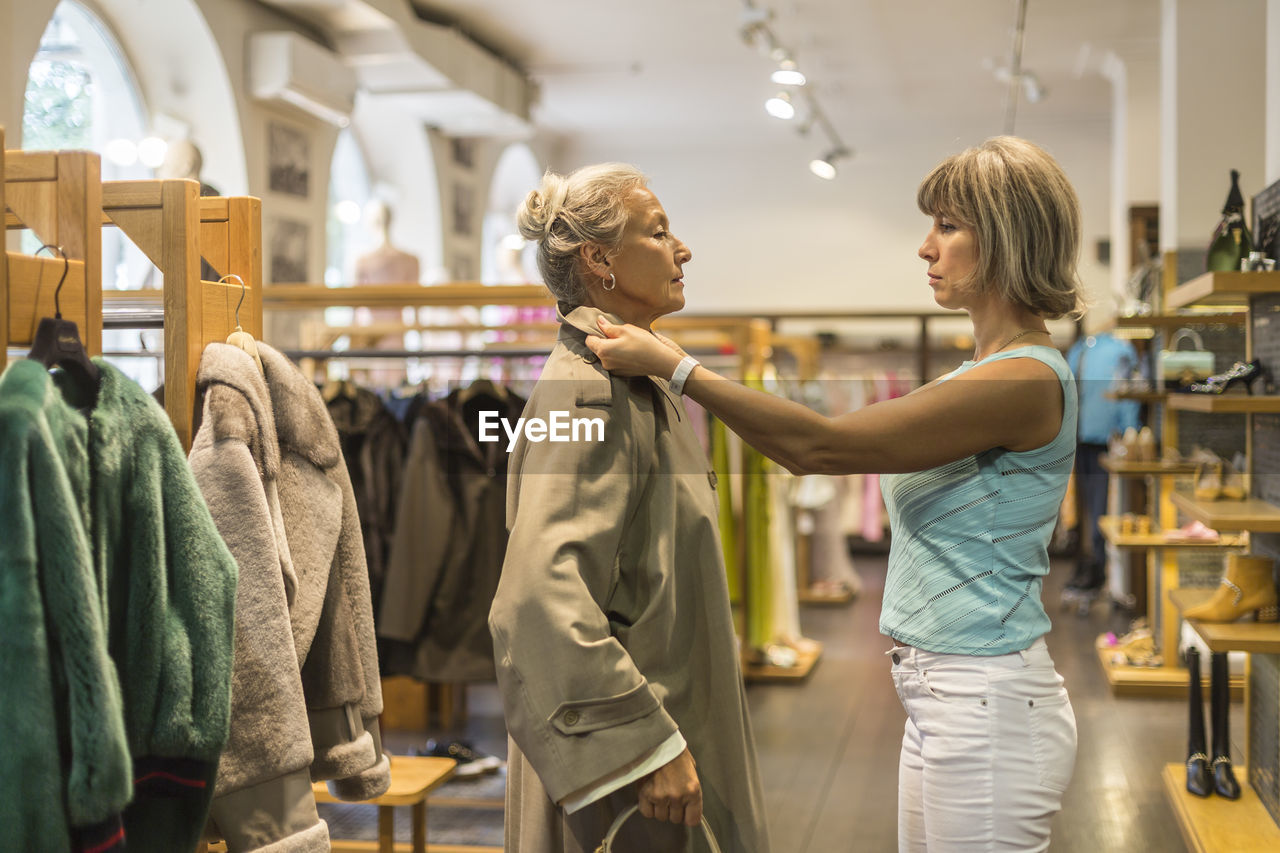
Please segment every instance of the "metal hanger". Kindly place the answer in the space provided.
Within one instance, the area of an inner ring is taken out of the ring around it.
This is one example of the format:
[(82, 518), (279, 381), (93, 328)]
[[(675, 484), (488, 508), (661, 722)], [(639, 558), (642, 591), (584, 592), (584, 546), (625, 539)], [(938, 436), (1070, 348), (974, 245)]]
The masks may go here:
[(234, 315), (235, 329), (227, 338), (226, 343), (237, 347), (243, 350), (251, 356), (261, 374), (265, 375), (265, 371), (261, 360), (256, 341), (253, 336), (243, 330), (239, 318), (239, 312), (245, 298), (247, 288), (245, 282), (240, 276), (233, 274), (228, 274), (219, 279), (219, 284), (225, 283), (228, 279), (233, 279), (240, 284), (240, 298), (237, 304)]
[[(66, 280), (69, 269), (69, 260), (61, 246), (43, 244), (34, 254), (47, 249), (57, 252), (64, 262), (62, 274), (54, 293), (55, 313), (53, 318), (45, 317), (40, 319), (28, 358), (41, 362), (48, 368), (60, 367), (91, 399), (96, 397), (100, 381), (100, 370), (90, 359), (82, 341), (76, 322), (62, 318), (60, 307), (60, 292)], [(37, 310), (39, 295), (39, 287), (37, 287)]]

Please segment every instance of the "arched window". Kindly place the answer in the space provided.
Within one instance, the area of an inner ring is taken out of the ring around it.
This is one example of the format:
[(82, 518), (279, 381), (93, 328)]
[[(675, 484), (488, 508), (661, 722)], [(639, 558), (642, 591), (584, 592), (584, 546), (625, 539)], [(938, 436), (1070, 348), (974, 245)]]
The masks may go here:
[(354, 280), (355, 260), (373, 247), (370, 235), (364, 223), (363, 214), (371, 194), (370, 178), (363, 153), (355, 136), (350, 130), (343, 129), (338, 135), (331, 163), (328, 206), (326, 226), (326, 253), (325, 284), (331, 287), (351, 284)]
[[(155, 140), (140, 146), (148, 126), (136, 81), (113, 34), (104, 22), (84, 6), (72, 0), (63, 0), (56, 8), (30, 66), (24, 101), (22, 147), (27, 150), (83, 149), (101, 153), (101, 176), (104, 181), (151, 178), (151, 169), (164, 158), (163, 142)], [(135, 289), (141, 286), (153, 266), (118, 229), (107, 228), (102, 231), (103, 288), (110, 289)], [(40, 244), (30, 232), (24, 232), (24, 250), (33, 251)]]
[(533, 259), (533, 248), (520, 237), (515, 222), (516, 211), (527, 194), (539, 185), (541, 174), (537, 159), (526, 145), (517, 143), (507, 147), (500, 156), (493, 175), (482, 229), (482, 281), (487, 284), (512, 284), (541, 281)]

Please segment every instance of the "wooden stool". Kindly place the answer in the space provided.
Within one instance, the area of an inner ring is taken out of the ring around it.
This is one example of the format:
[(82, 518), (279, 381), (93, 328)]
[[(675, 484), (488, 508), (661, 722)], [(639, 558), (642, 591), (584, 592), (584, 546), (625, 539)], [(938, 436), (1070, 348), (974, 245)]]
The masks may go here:
[[(412, 807), (412, 853), (426, 853), (427, 796), (455, 774), (456, 761), (448, 758), (391, 755), (391, 786), (382, 796), (363, 802), (378, 806), (378, 838), (377, 843), (331, 839), (332, 849), (336, 853), (377, 851), (377, 853), (394, 853), (394, 807), (407, 805)], [(313, 784), (315, 799), (318, 803), (344, 803), (330, 795), (324, 782)]]

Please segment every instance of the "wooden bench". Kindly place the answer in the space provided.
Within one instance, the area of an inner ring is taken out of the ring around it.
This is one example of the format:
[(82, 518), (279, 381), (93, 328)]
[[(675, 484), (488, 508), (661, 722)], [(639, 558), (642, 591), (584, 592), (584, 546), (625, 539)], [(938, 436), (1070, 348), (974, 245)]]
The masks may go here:
[[(410, 848), (414, 853), (426, 853), (427, 796), (453, 776), (456, 765), (455, 760), (447, 758), (391, 755), (391, 782), (388, 791), (381, 796), (364, 802), (378, 807), (378, 841), (370, 842), (331, 839), (332, 849), (336, 853), (375, 851), (379, 853), (394, 853), (394, 809), (398, 806), (410, 806), (412, 810), (412, 844)], [(330, 795), (324, 782), (313, 784), (316, 803), (344, 803)]]

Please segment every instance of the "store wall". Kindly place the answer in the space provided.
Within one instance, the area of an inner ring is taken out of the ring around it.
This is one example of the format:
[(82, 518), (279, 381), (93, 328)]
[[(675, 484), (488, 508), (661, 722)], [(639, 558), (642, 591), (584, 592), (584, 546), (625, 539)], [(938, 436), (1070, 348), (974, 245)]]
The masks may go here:
[[(842, 162), (836, 180), (824, 182), (807, 172), (807, 146), (798, 137), (781, 146), (763, 147), (746, 138), (729, 150), (698, 145), (697, 140), (682, 139), (677, 147), (633, 146), (587, 138), (569, 146), (554, 166), (563, 170), (602, 160), (630, 160), (647, 173), (678, 234), (694, 252), (686, 280), (687, 311), (802, 310), (938, 310), (926, 281), (925, 264), (916, 254), (929, 222), (916, 208), (915, 191), (921, 178), (944, 157), (997, 133), (990, 127), (948, 128), (944, 137), (918, 138), (884, 127), (855, 130), (849, 134), (859, 151), (852, 160)], [(1101, 98), (1098, 119), (1065, 127), (1039, 127), (1032, 118), (1020, 121), (1017, 132), (1041, 144), (1057, 157), (1078, 190), (1083, 212), (1082, 279), (1101, 307), (1110, 307), (1109, 272), (1096, 259), (1096, 242), (1109, 236), (1109, 100)]]

